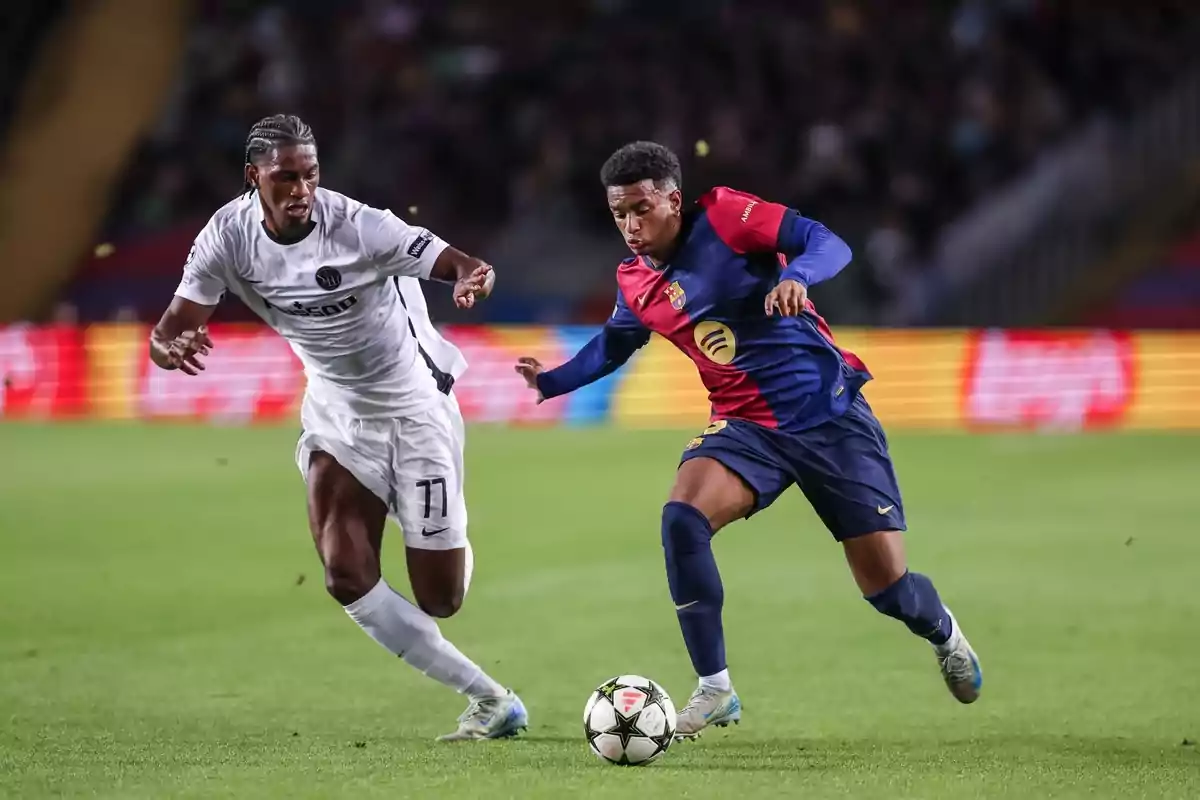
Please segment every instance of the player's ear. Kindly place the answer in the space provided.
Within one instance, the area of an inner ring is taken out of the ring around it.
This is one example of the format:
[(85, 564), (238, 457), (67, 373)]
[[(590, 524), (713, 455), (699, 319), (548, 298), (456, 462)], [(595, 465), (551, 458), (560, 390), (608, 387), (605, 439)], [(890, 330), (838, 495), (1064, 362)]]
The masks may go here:
[(247, 186), (253, 188), (258, 188), (258, 179), (257, 168), (252, 164), (245, 164), (244, 173), (244, 179)]
[(682, 205), (682, 193), (680, 189), (676, 188), (669, 194), (669, 201), (672, 213), (676, 214), (681, 213)]

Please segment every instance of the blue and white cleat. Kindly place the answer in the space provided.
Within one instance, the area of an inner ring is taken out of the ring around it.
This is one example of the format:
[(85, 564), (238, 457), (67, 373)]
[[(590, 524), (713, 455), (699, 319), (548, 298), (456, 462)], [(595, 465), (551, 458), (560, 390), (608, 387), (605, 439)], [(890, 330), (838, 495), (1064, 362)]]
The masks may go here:
[(721, 691), (699, 687), (693, 693), (682, 710), (678, 713), (675, 736), (676, 740), (691, 739), (697, 738), (703, 729), (710, 726), (723, 727), (740, 722), (742, 709), (739, 697), (733, 690)]
[(528, 727), (528, 715), (521, 699), (510, 690), (504, 696), (472, 699), (466, 710), (458, 719), (459, 724), (456, 731), (438, 737), (438, 741), (461, 741), (506, 738), (515, 736)]
[(953, 628), (950, 638), (943, 645), (933, 645), (944, 680), (953, 696), (962, 703), (967, 704), (972, 703), (979, 698), (983, 682), (982, 670), (977, 655), (963, 634), (953, 614), (946, 608)]

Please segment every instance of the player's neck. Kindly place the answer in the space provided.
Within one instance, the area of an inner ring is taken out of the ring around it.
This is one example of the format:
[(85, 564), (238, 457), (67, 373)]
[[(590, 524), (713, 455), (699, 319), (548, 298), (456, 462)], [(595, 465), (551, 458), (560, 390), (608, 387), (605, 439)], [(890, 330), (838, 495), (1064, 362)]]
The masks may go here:
[(316, 222), (310, 218), (304, 225), (291, 226), (280, 230), (266, 218), (262, 221), (263, 229), (271, 240), (282, 245), (289, 245), (297, 243), (306, 238), (316, 228)]
[(681, 219), (677, 217), (671, 223), (672, 228), (668, 242), (660, 251), (647, 253), (646, 258), (654, 268), (660, 269), (672, 259), (682, 243), (682, 226)]

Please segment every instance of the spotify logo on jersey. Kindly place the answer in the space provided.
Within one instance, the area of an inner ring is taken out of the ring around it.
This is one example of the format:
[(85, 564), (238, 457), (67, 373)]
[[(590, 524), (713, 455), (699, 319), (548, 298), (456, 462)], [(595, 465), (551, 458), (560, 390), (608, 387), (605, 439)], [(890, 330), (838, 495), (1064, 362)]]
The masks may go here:
[(711, 361), (723, 365), (731, 363), (736, 355), (736, 339), (731, 329), (721, 323), (708, 321), (704, 321), (697, 324), (694, 330), (694, 338), (697, 345)]

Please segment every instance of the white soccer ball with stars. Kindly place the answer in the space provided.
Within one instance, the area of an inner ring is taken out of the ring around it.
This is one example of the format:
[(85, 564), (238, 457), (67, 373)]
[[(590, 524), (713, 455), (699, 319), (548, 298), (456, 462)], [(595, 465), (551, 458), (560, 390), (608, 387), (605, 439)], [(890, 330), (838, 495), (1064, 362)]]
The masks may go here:
[(625, 766), (646, 765), (658, 759), (675, 739), (676, 710), (667, 692), (654, 681), (638, 675), (622, 675), (608, 680), (591, 693), (584, 710), (583, 721), (588, 745), (597, 756), (610, 763)]

